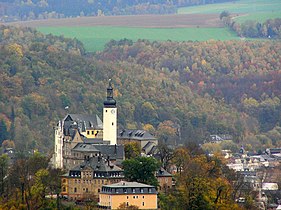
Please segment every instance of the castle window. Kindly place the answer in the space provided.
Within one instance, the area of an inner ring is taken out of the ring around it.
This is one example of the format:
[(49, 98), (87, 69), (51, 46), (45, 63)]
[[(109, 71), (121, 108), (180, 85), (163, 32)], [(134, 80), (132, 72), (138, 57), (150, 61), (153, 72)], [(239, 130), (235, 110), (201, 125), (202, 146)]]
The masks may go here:
[(113, 121), (112, 123), (112, 127), (114, 125)]
[(144, 207), (144, 202), (142, 204)]
[(75, 194), (77, 192), (77, 188), (75, 186), (74, 191)]

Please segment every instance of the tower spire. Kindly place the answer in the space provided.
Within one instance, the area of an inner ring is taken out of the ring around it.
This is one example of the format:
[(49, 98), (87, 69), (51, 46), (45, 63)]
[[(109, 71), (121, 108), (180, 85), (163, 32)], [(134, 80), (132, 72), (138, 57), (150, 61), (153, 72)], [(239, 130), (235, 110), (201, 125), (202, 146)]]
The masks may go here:
[(107, 97), (105, 101), (104, 102), (104, 107), (116, 107), (116, 101), (113, 97), (113, 89), (111, 79), (109, 79), (109, 83), (107, 89)]

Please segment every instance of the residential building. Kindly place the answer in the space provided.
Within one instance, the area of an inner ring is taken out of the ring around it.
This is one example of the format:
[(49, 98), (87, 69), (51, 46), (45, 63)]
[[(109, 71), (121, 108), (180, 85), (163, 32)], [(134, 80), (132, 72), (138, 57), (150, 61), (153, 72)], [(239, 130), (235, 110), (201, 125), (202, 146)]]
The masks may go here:
[(158, 191), (163, 193), (167, 193), (167, 191), (171, 189), (173, 185), (172, 175), (165, 170), (166, 169), (161, 168), (157, 171), (156, 172), (156, 177), (158, 181), (159, 184)]
[(84, 161), (82, 164), (75, 167), (68, 171), (68, 173), (64, 174), (61, 179), (62, 183), (62, 190), (61, 195), (66, 196), (70, 199), (75, 200), (81, 200), (89, 198), (93, 199), (94, 198), (98, 199), (98, 193), (101, 191), (102, 185), (116, 183), (124, 180), (123, 170), (117, 166), (110, 162), (109, 158), (107, 159), (101, 157), (100, 155), (96, 157), (91, 157)]
[(136, 182), (131, 182), (121, 181), (121, 182), (109, 185), (103, 185), (99, 197), (99, 204), (100, 208), (109, 209), (117, 209), (121, 204), (125, 203), (126, 207), (132, 205), (136, 206), (140, 209), (151, 209), (149, 210), (157, 209), (157, 192), (154, 186), (144, 184)]

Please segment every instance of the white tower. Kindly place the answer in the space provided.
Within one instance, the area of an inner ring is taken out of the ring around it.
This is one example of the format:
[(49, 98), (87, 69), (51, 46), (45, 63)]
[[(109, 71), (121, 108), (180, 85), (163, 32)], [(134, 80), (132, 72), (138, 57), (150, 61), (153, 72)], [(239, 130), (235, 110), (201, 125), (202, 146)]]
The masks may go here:
[(111, 78), (109, 81), (109, 85), (107, 89), (107, 97), (105, 101), (104, 100), (103, 117), (103, 140), (106, 141), (110, 141), (110, 144), (113, 145), (117, 144), (117, 113), (116, 102), (114, 98), (113, 97), (113, 90), (111, 82)]
[(63, 125), (60, 120), (59, 122), (55, 129), (55, 151), (53, 159), (54, 162), (53, 163), (54, 168), (63, 168), (63, 155), (62, 157), (63, 149)]

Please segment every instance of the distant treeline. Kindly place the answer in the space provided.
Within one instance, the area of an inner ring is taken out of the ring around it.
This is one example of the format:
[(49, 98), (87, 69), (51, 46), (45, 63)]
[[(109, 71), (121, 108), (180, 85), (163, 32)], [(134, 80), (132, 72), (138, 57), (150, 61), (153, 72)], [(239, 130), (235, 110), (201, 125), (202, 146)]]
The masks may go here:
[(60, 18), (67, 17), (86, 16), (109, 15), (120, 15), (143, 14), (167, 14), (176, 13), (177, 7), (216, 3), (227, 2), (231, 0), (149, 0), (79, 0), (81, 1), (73, 0), (21, 0), (23, 1), (15, 0), (5, 0), (0, 2), (0, 20), (4, 21), (27, 20), (37, 19)]
[(225, 12), (222, 12), (220, 16), (226, 26), (227, 26), (236, 32), (239, 36), (243, 37), (256, 38), (281, 38), (281, 18), (271, 19), (266, 20), (263, 24), (257, 21), (253, 20), (248, 20), (242, 23), (239, 23), (235, 21), (228, 12), (224, 11)]

